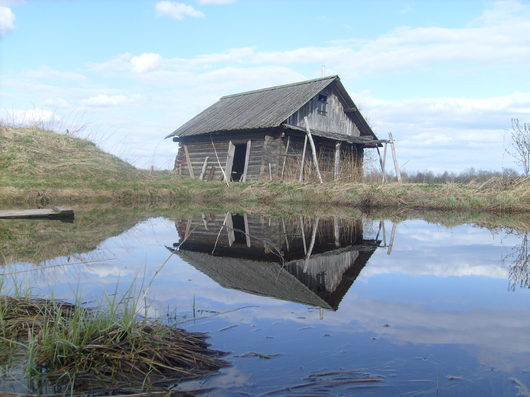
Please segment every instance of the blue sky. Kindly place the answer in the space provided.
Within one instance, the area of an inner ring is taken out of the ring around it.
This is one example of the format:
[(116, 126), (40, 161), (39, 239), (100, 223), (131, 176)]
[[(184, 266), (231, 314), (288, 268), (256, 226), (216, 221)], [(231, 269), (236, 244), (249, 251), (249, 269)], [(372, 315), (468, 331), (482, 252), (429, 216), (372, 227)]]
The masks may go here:
[(461, 171), (471, 167), (494, 170), (516, 166), (505, 152), (510, 142), (507, 134), (513, 117), (530, 123), (530, 0), (472, 1), (284, 1), (276, 0), (92, 1), (0, 0), (0, 118), (9, 123), (38, 123), (63, 131), (85, 125), (80, 135), (92, 139), (101, 147), (141, 167), (171, 168), (178, 145), (163, 137), (223, 95), (318, 77), (324, 64), (327, 75), (337, 74), (377, 134), (384, 139), (390, 130), (397, 140), (399, 161), (405, 170)]

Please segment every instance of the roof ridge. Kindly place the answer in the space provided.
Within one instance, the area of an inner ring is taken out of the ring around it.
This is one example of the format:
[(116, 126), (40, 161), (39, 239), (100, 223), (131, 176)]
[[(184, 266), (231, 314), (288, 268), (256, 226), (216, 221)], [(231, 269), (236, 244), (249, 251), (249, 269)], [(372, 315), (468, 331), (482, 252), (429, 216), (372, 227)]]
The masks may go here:
[(340, 79), (338, 75), (324, 77), (308, 80), (287, 84), (263, 88), (255, 90), (247, 91), (239, 93), (227, 95), (220, 98), (221, 99), (229, 98), (239, 96), (267, 91), (300, 85), (308, 84), (324, 80), (331, 80)]

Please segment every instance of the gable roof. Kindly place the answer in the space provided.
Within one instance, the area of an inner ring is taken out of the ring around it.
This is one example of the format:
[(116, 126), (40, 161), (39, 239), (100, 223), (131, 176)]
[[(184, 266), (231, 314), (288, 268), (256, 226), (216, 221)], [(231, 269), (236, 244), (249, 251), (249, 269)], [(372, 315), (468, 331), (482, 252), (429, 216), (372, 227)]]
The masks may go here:
[[(348, 107), (356, 109), (355, 105), (342, 85), (338, 76), (321, 78), (246, 92), (225, 96), (177, 129), (167, 137), (177, 136), (182, 137), (200, 135), (218, 131), (243, 130), (279, 127), (283, 123), (293, 114), (320, 92), (332, 83), (336, 82), (341, 96)], [(367, 135), (373, 138), (377, 138), (362, 116), (358, 111), (354, 111), (351, 116), (363, 135)]]

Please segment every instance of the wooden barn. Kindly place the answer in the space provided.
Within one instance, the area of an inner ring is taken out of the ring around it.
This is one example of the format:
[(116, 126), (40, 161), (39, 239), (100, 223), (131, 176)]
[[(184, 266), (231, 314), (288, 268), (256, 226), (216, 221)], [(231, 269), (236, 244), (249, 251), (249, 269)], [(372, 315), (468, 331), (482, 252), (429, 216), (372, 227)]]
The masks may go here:
[(355, 180), (362, 174), (363, 149), (377, 147), (381, 144), (345, 89), (337, 75), (317, 79), (225, 96), (170, 134), (174, 141), (180, 144), (174, 167), (179, 174), (206, 180), (248, 181), (262, 179), (289, 180)]
[(246, 292), (333, 310), (337, 310), (342, 299), (381, 242), (376, 239), (364, 239), (362, 219), (314, 218), (300, 216), (272, 217), (249, 214), (242, 215), (227, 213), (197, 215), (175, 222), (180, 240), (168, 248), (197, 269), (224, 287)]

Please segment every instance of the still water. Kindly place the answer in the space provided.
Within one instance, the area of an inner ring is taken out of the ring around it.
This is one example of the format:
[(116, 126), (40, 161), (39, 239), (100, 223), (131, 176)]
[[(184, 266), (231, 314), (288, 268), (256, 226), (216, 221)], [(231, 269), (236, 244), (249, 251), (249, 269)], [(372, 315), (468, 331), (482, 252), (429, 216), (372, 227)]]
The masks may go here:
[[(530, 294), (528, 279), (528, 232), (501, 227), (491, 230), (468, 224), (449, 227), (415, 218), (398, 222), (366, 216), (333, 217), (304, 215), (275, 216), (204, 211), (189, 217), (175, 213), (152, 217), (136, 213), (88, 214), (69, 225), (55, 221), (3, 221), (0, 225), (2, 271), (8, 281), (31, 286), (34, 294), (69, 299), (81, 295), (86, 302), (97, 302), (105, 291), (125, 290), (133, 284), (145, 293), (146, 313), (188, 330), (208, 332), (213, 349), (225, 351), (231, 366), (206, 379), (176, 385), (177, 390), (211, 389), (211, 396), (350, 396), (530, 396)], [(0, 380), (0, 391), (29, 392), (21, 382), (5, 377)]]

